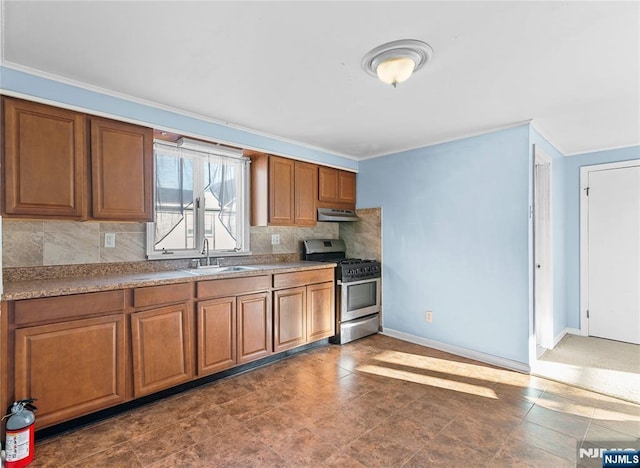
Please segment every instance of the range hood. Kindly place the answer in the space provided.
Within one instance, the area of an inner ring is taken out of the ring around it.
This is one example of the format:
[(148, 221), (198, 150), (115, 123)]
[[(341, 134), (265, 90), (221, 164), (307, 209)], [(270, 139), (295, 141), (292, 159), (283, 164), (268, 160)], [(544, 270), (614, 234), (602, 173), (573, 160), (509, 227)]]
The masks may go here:
[(359, 221), (360, 219), (356, 214), (355, 210), (344, 210), (328, 208), (318, 208), (318, 221), (343, 222), (348, 222)]

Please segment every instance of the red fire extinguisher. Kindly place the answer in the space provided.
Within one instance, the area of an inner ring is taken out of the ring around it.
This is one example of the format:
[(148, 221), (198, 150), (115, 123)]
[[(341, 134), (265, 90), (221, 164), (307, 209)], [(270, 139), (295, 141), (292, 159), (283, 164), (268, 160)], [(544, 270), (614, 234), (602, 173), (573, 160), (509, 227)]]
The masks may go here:
[(5, 463), (5, 468), (21, 468), (30, 464), (34, 458), (34, 448), (35, 419), (34, 412), (38, 409), (32, 404), (36, 399), (24, 399), (13, 403), (9, 408), (5, 417), (9, 417), (6, 424)]

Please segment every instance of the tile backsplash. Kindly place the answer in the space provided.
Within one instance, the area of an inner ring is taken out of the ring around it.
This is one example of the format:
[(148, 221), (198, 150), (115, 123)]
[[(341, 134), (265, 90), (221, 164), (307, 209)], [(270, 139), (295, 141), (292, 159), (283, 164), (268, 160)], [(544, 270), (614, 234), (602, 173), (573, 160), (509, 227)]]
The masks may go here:
[[(0, 249), (3, 268), (38, 267), (47, 266), (134, 262), (146, 262), (145, 251), (146, 223), (85, 222), (36, 220), (19, 220), (3, 218), (2, 223), (2, 245)], [(302, 252), (303, 239), (320, 238), (334, 239), (340, 237), (345, 239), (348, 256), (353, 257), (381, 259), (381, 208), (356, 210), (362, 221), (354, 223), (342, 223), (320, 222), (314, 227), (251, 227), (250, 238), (252, 255), (263, 258), (289, 258)], [(104, 248), (104, 235), (107, 231), (116, 234), (115, 248)], [(271, 245), (272, 234), (279, 234), (280, 244)]]
[(357, 209), (355, 213), (360, 217), (360, 221), (356, 222), (340, 223), (340, 238), (344, 239), (347, 250), (347, 256), (351, 258), (374, 259), (382, 262), (382, 241), (381, 237), (382, 227), (382, 208), (367, 208), (365, 209)]
[[(110, 223), (62, 221), (9, 220), (3, 218), (2, 255), (3, 267), (17, 267), (117, 262), (141, 261), (145, 260), (145, 223)], [(116, 248), (104, 248), (104, 232), (112, 232), (116, 234)]]
[[(17, 220), (4, 218), (2, 226), (2, 267), (21, 267), (145, 261), (146, 223), (127, 223)], [(314, 227), (252, 227), (250, 233), (251, 250), (254, 255), (285, 254), (302, 253), (301, 241), (310, 238), (339, 238), (339, 227), (337, 223), (319, 223)], [(115, 248), (104, 248), (104, 235), (108, 231), (116, 234)], [(271, 234), (280, 234), (280, 245), (271, 245)]]
[[(315, 238), (334, 239), (339, 238), (339, 223), (325, 222), (319, 222), (313, 227), (282, 227), (278, 226), (256, 227), (251, 227), (251, 251), (255, 254), (271, 254), (294, 253), (302, 253), (303, 249), (302, 244), (302, 240)], [(279, 234), (281, 244), (271, 245), (271, 238), (273, 234)]]

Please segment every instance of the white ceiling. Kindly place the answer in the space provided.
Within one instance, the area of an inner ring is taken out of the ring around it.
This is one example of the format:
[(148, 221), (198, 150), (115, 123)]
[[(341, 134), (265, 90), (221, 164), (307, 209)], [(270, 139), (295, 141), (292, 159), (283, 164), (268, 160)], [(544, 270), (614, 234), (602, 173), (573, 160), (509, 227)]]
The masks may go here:
[[(358, 159), (419, 147), (488, 131), (533, 119), (534, 125), (566, 155), (640, 144), (640, 1), (503, 2), (327, 2), (212, 2), (156, 1), (132, 2), (43, 2), (3, 0), (3, 64), (24, 67), (131, 96)], [(407, 38), (423, 40), (434, 48), (433, 59), (411, 79), (394, 89), (363, 72), (360, 64), (365, 52), (385, 42)]]

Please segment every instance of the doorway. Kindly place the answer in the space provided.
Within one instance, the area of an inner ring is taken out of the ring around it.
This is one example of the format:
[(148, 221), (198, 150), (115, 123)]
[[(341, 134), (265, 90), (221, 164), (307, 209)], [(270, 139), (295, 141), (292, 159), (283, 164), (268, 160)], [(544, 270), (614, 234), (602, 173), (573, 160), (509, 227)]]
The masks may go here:
[(534, 325), (536, 341), (536, 358), (549, 349), (553, 348), (553, 262), (552, 239), (551, 176), (551, 158), (534, 145), (534, 198), (533, 202), (534, 242)]
[(626, 162), (587, 166), (581, 168), (581, 295), (581, 334), (631, 343), (640, 345), (640, 159)]

